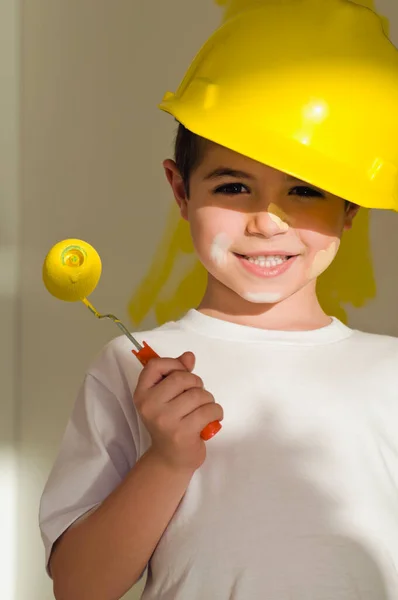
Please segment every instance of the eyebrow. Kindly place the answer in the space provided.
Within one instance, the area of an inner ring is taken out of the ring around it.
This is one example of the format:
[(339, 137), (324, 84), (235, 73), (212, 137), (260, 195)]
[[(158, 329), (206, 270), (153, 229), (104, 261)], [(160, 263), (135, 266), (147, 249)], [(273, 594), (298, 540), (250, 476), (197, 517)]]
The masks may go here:
[[(243, 178), (252, 180), (256, 178), (247, 172), (240, 170), (233, 169), (228, 167), (219, 167), (207, 174), (204, 178), (205, 180), (218, 179), (224, 177)], [(286, 174), (286, 180), (304, 183), (306, 183), (297, 177)]]
[(227, 167), (219, 167), (207, 174), (204, 178), (206, 180), (219, 179), (225, 177), (242, 178), (252, 180), (254, 180), (254, 176), (244, 171), (232, 169)]

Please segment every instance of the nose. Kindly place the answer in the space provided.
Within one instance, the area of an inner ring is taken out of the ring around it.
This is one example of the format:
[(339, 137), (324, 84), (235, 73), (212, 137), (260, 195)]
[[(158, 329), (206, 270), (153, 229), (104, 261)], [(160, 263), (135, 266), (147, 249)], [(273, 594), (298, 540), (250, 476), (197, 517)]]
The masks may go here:
[(276, 215), (270, 211), (270, 207), (250, 213), (247, 224), (247, 233), (252, 236), (260, 237), (268, 239), (286, 232), (288, 228), (288, 225)]

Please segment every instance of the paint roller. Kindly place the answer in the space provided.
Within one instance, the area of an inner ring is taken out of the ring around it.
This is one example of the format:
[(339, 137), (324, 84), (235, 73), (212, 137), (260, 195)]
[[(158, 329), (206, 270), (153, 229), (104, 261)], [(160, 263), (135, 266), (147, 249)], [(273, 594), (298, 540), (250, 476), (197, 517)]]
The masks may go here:
[[(43, 264), (43, 281), (46, 288), (55, 298), (69, 302), (82, 301), (97, 319), (109, 319), (115, 323), (126, 337), (130, 340), (134, 347), (132, 352), (144, 367), (152, 358), (159, 358), (159, 356), (144, 340), (141, 345), (117, 317), (111, 314), (100, 314), (87, 298), (94, 291), (99, 281), (102, 270), (101, 260), (96, 250), (89, 243), (76, 239), (67, 239), (56, 244), (48, 253)], [(206, 441), (212, 438), (222, 427), (220, 421), (215, 421), (208, 424), (201, 432), (200, 437)]]

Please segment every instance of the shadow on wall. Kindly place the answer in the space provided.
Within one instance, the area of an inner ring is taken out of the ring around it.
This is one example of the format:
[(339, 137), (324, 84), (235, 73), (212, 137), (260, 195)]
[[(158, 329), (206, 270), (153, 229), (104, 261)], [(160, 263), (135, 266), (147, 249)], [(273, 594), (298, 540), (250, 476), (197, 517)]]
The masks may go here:
[[(149, 313), (153, 313), (158, 324), (177, 319), (189, 309), (198, 304), (204, 291), (206, 280), (206, 274), (200, 263), (196, 260), (187, 224), (181, 220), (177, 210), (172, 206), (169, 212), (164, 234), (156, 250), (151, 267), (129, 301), (129, 314), (134, 325), (140, 325)], [(319, 281), (318, 292), (321, 303), (327, 313), (347, 323), (347, 317), (344, 305), (351, 305), (356, 308), (364, 306), (367, 302), (375, 298), (377, 292), (372, 261), (369, 233), (370, 221), (370, 212), (362, 208), (357, 217), (353, 229), (345, 234), (337, 257), (332, 265), (322, 276)], [(224, 7), (224, 21), (232, 15), (249, 6), (261, 5), (265, 0), (215, 0), (216, 4)], [(374, 0), (360, 0), (356, 3), (375, 10)], [(387, 19), (383, 18), (384, 29), (388, 34), (389, 26)]]

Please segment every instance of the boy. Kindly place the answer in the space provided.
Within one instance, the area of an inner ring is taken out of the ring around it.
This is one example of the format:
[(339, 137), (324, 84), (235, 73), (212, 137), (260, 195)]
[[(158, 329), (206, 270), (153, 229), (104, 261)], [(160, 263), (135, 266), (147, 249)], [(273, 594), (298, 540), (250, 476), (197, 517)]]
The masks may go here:
[[(136, 582), (148, 564), (148, 578), (143, 598), (165, 600), (397, 600), (398, 588), (398, 460), (395, 424), (398, 414), (398, 340), (354, 331), (324, 313), (316, 298), (316, 280), (336, 256), (343, 231), (350, 228), (359, 206), (398, 209), (397, 148), (398, 54), (384, 36), (376, 15), (344, 0), (290, 2), (286, 0), (241, 14), (218, 31), (199, 53), (176, 95), (167, 94), (162, 106), (180, 122), (174, 161), (164, 161), (165, 171), (183, 217), (189, 221), (195, 249), (208, 274), (207, 290), (200, 306), (177, 321), (141, 335), (160, 355), (178, 357), (154, 359), (143, 369), (132, 359), (129, 341), (121, 337), (110, 343), (90, 368), (70, 419), (59, 455), (41, 500), (41, 528), (57, 600), (117, 600)], [(199, 435), (206, 424), (223, 419), (223, 430), (206, 445)]]

